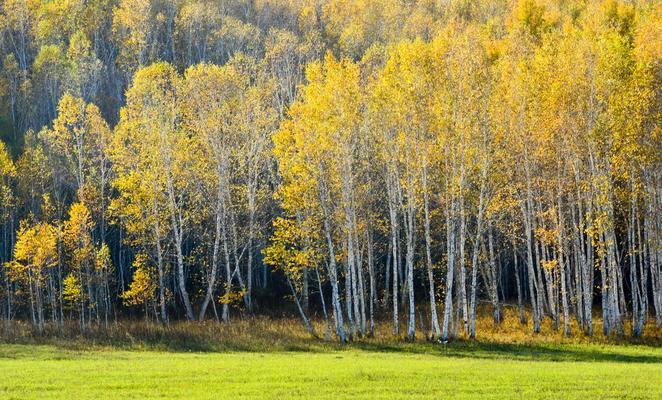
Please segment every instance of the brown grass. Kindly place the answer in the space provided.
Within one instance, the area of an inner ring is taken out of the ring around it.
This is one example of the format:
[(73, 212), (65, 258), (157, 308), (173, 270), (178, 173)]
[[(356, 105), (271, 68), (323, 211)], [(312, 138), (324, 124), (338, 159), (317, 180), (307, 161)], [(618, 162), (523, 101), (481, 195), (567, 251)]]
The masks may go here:
[[(211, 321), (190, 323), (178, 321), (165, 325), (137, 320), (124, 320), (104, 326), (93, 326), (82, 332), (75, 321), (68, 321), (63, 328), (53, 325), (47, 325), (43, 333), (39, 333), (28, 323), (17, 321), (0, 325), (0, 342), (20, 344), (45, 344), (74, 349), (103, 347), (137, 349), (153, 349), (173, 351), (321, 351), (345, 348), (332, 339), (329, 343), (323, 340), (325, 330), (323, 321), (315, 318), (314, 325), (318, 338), (310, 337), (299, 319), (255, 316), (241, 319), (237, 318), (227, 324)], [(451, 346), (466, 345), (503, 345), (536, 346), (597, 344), (621, 345), (634, 344), (662, 347), (662, 329), (655, 327), (653, 321), (646, 325), (643, 336), (636, 339), (629, 336), (630, 329), (627, 325), (625, 337), (606, 337), (602, 335), (601, 321), (597, 315), (594, 319), (594, 337), (588, 337), (583, 334), (573, 318), (571, 336), (566, 338), (561, 327), (554, 331), (551, 319), (544, 319), (541, 333), (533, 334), (530, 319), (528, 325), (520, 324), (517, 309), (512, 307), (503, 307), (503, 322), (495, 327), (489, 309), (480, 309), (476, 325), (477, 338), (473, 340), (461, 335), (451, 341)], [(418, 345), (426, 347), (429, 324), (427, 320), (417, 322), (417, 341), (411, 344), (405, 339), (407, 317), (405, 315), (400, 328), (401, 336), (393, 336), (391, 320), (382, 320), (377, 323), (374, 337), (356, 338), (350, 346), (387, 350), (411, 349)], [(423, 333), (421, 326), (427, 327)]]

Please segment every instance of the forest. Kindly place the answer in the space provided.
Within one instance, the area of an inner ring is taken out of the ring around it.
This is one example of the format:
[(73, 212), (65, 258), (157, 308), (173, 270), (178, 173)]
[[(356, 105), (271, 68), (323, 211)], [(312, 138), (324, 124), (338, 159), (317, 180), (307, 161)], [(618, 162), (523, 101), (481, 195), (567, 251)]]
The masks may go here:
[(0, 0), (0, 320), (30, 324), (36, 332), (73, 324), (83, 331), (128, 320), (144, 320), (163, 325), (209, 320), (232, 325), (253, 315), (295, 316), (310, 334), (342, 343), (376, 335), (376, 325), (386, 325), (395, 337), (441, 341), (480, 337), (476, 314), (487, 313), (495, 326), (503, 323), (508, 306), (531, 337), (548, 328), (568, 336), (640, 337), (647, 331), (660, 333), (662, 319), (662, 3), (649, 0)]

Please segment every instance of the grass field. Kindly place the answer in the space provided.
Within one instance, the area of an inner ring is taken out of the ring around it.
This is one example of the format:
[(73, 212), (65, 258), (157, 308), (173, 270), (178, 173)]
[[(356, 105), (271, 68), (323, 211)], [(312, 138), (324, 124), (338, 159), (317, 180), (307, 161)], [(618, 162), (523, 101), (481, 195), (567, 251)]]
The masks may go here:
[(184, 398), (188, 399), (259, 398), (275, 399), (290, 398), (358, 399), (367, 398), (414, 398), (539, 399), (662, 399), (662, 349), (644, 346), (565, 345), (504, 345), (475, 343), (449, 346), (414, 345), (391, 348), (364, 346), (347, 350), (272, 352), (198, 352), (130, 351), (114, 349), (70, 350), (50, 345), (0, 345), (0, 399), (57, 399)]
[(569, 339), (545, 324), (542, 334), (532, 335), (529, 327), (518, 324), (510, 314), (507, 322), (497, 327), (492, 326), (487, 317), (479, 319), (479, 340), (457, 339), (446, 345), (419, 340), (413, 343), (391, 336), (388, 322), (380, 324), (374, 338), (364, 338), (348, 345), (311, 338), (296, 320), (284, 318), (254, 318), (234, 321), (230, 324), (206, 323), (172, 323), (168, 326), (132, 321), (121, 321), (106, 328), (99, 327), (81, 334), (74, 324), (62, 330), (53, 327), (39, 335), (26, 323), (0, 327), (0, 399), (136, 399), (159, 398), (203, 399), (263, 398), (268, 399), (302, 398), (307, 399), (371, 398), (432, 399), (466, 398), (485, 399), (662, 399), (662, 330), (650, 326), (641, 339), (603, 337), (600, 332), (588, 339), (575, 329)]

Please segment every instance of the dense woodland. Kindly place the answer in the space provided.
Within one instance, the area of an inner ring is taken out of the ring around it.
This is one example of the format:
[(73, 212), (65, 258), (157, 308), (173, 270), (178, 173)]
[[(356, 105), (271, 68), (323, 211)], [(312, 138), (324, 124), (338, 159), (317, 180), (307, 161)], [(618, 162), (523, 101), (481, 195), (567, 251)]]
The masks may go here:
[(231, 324), (234, 318), (281, 309), (296, 313), (312, 332), (311, 318), (324, 321), (325, 337), (346, 341), (373, 334), (376, 321), (392, 322), (393, 334), (444, 340), (475, 336), (476, 308), (491, 310), (495, 325), (501, 323), (504, 304), (519, 306), (520, 320), (537, 334), (546, 318), (566, 334), (637, 335), (662, 325), (662, 142), (660, 127), (662, 64), (662, 7), (658, 1), (520, 0), (0, 0), (0, 318), (30, 321), (38, 330), (76, 320), (83, 330), (129, 317), (159, 321), (216, 319)]

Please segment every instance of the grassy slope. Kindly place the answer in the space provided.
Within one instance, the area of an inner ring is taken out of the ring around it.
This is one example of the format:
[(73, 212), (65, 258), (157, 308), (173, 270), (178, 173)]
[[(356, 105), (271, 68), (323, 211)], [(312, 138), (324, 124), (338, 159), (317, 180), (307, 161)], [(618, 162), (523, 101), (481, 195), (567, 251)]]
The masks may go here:
[(329, 349), (325, 351), (197, 353), (153, 351), (131, 351), (98, 348), (81, 351), (46, 345), (0, 345), (0, 398), (60, 398), (64, 399), (111, 398), (297, 398), (518, 398), (522, 399), (662, 398), (662, 349), (648, 346), (578, 345), (507, 345), (474, 343), (452, 345), (447, 347), (422, 344), (390, 346), (362, 346), (348, 350)]

